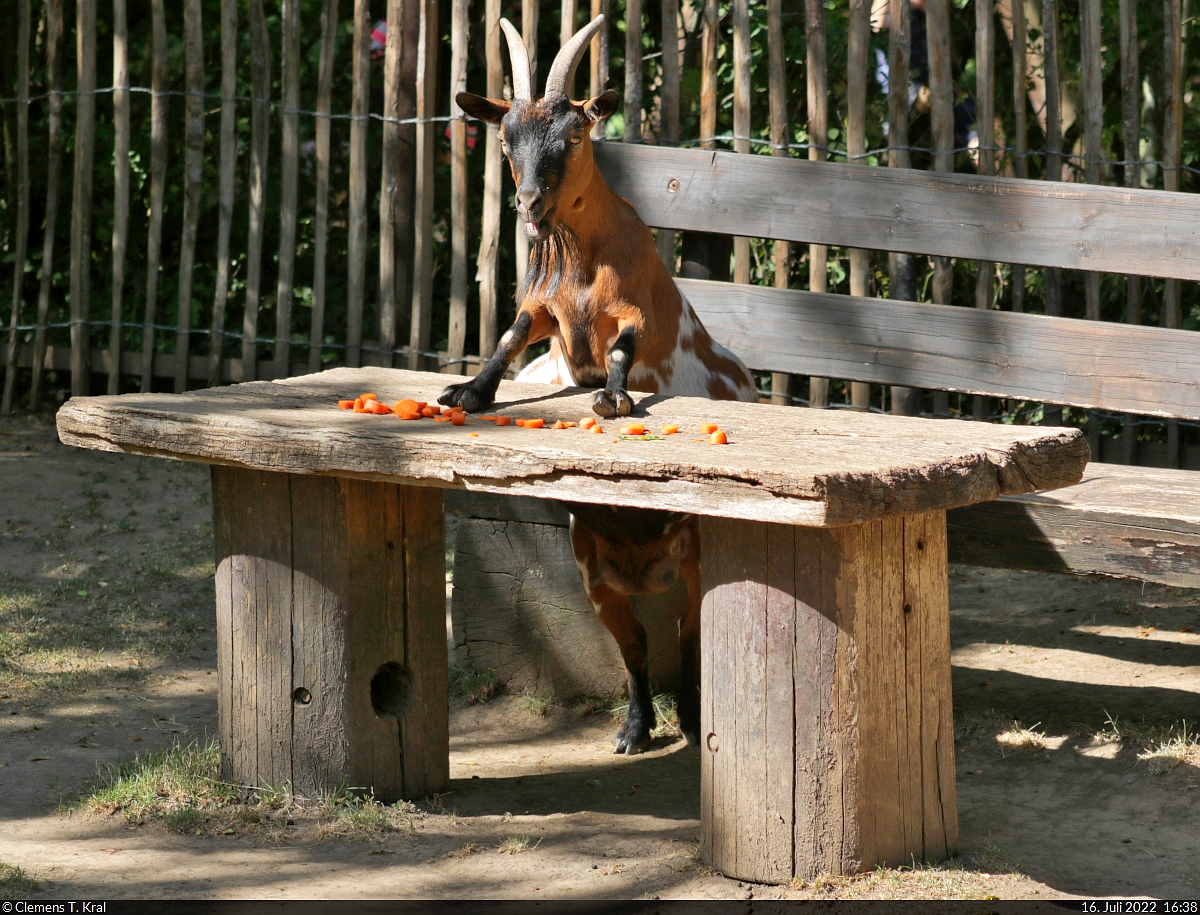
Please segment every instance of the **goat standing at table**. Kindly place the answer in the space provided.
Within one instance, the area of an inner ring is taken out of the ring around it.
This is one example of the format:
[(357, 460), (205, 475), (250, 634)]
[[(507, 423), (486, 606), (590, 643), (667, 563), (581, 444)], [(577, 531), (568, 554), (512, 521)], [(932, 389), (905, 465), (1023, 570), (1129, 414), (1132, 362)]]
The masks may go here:
[[(589, 129), (615, 112), (620, 98), (611, 89), (582, 104), (566, 98), (566, 80), (604, 18), (600, 15), (562, 47), (549, 70), (544, 97), (533, 99), (527, 48), (510, 22), (502, 20), (513, 66), (513, 102), (460, 93), (456, 102), (469, 115), (499, 127), (501, 147), (509, 161), (516, 186), (516, 206), (532, 245), (516, 320), (500, 340), (498, 349), (475, 379), (448, 387), (439, 402), (474, 412), (492, 407), (499, 382), (513, 360), (528, 346), (551, 337), (551, 351), (524, 369), (518, 380), (597, 387), (592, 409), (603, 418), (629, 414), (635, 406), (627, 390), (753, 402), (757, 396), (749, 371), (736, 356), (712, 340), (660, 261), (650, 232), (631, 205), (608, 189), (594, 161)], [(666, 591), (681, 573), (688, 590), (687, 608), (679, 623), (681, 661), (680, 726), (689, 744), (699, 741), (699, 534), (696, 516), (661, 511), (570, 504), (572, 545), (590, 603), (620, 647), (629, 680), (630, 710), (616, 737), (616, 752), (636, 753), (647, 747), (655, 720), (646, 665), (646, 632), (633, 614), (628, 595)]]

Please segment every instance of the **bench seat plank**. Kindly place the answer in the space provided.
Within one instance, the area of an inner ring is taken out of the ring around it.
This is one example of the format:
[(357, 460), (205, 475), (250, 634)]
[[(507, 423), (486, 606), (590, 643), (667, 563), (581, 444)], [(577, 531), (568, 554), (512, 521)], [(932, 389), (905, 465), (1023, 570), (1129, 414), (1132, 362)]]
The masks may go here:
[(1195, 472), (1091, 463), (1079, 484), (1053, 492), (1005, 497), (995, 502), (949, 511), (950, 561), (986, 566), (1109, 575), (1182, 587), (1200, 588), (1200, 475)]
[(1194, 194), (932, 172), (698, 150), (606, 143), (596, 145), (595, 157), (608, 185), (631, 202), (648, 225), (820, 244), (1106, 272), (1200, 280), (1200, 200)]
[(754, 369), (987, 395), (1177, 418), (1200, 418), (1200, 335), (1191, 331), (818, 293), (696, 280), (677, 281), (710, 333)]
[[(823, 527), (857, 523), (887, 515), (942, 510), (1015, 493), (1066, 486), (1078, 480), (1090, 453), (1078, 429), (971, 425), (823, 411), (799, 412), (782, 406), (643, 396), (638, 410), (653, 424), (676, 422), (685, 433), (658, 441), (614, 441), (616, 436), (505, 427), (475, 420), (476, 437), (451, 425), (354, 414), (337, 409), (337, 401), (371, 389), (386, 402), (405, 397), (434, 402), (446, 376), (387, 369), (337, 369), (280, 382), (256, 382), (176, 396), (149, 394), (71, 399), (58, 413), (59, 436), (66, 444), (292, 473), (315, 473), (571, 500), (595, 501)], [(575, 420), (590, 414), (591, 391), (504, 381), (498, 399), (508, 415)], [(694, 438), (703, 421), (719, 421), (733, 444), (716, 448)]]

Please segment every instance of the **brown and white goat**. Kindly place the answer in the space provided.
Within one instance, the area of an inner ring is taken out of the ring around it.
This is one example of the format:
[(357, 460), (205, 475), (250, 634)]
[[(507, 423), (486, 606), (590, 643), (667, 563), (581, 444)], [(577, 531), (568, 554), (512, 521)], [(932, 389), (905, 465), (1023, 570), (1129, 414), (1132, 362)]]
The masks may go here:
[[(470, 381), (448, 387), (438, 401), (473, 412), (491, 408), (500, 379), (526, 346), (551, 338), (551, 351), (525, 369), (519, 379), (596, 387), (592, 409), (603, 418), (631, 414), (634, 405), (628, 390), (735, 400), (755, 400), (755, 384), (743, 363), (709, 336), (657, 255), (652, 235), (630, 204), (609, 189), (595, 163), (589, 130), (616, 111), (619, 96), (610, 90), (587, 102), (572, 102), (565, 94), (566, 79), (604, 18), (600, 15), (562, 47), (549, 70), (544, 96), (533, 99), (527, 49), (512, 24), (502, 19), (513, 68), (513, 101), (459, 93), (457, 103), (467, 114), (496, 126), (516, 185), (516, 206), (531, 244), (528, 273), (518, 293), (518, 315), (483, 370)], [(629, 595), (666, 591), (681, 573), (688, 588), (687, 608), (679, 622), (682, 686), (678, 704), (681, 729), (690, 744), (699, 740), (699, 536), (696, 516), (662, 511), (570, 503), (572, 545), (590, 603), (621, 649), (629, 681), (630, 711), (616, 738), (616, 752), (637, 753), (647, 746), (655, 722), (646, 667), (646, 633), (632, 611)]]

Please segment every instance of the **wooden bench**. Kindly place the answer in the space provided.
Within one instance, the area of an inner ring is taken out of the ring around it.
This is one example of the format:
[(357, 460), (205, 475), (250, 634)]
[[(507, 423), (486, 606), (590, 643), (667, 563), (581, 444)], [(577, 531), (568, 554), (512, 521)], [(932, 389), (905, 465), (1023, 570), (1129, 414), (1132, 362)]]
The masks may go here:
[[(220, 739), (225, 779), (250, 785), (290, 783), (303, 796), (345, 784), (386, 801), (438, 791), (448, 779), (447, 665), (444, 623), (442, 489), (687, 510), (702, 514), (702, 840), (703, 858), (730, 876), (773, 883), (947, 856), (957, 847), (945, 511), (1005, 495), (1061, 487), (1080, 479), (1089, 451), (1077, 430), (973, 424), (733, 403), (718, 408), (732, 444), (714, 448), (686, 433), (645, 443), (569, 430), (531, 430), (476, 421), (466, 428), (339, 412), (336, 400), (370, 389), (387, 401), (405, 396), (433, 401), (446, 376), (367, 367), (177, 395), (147, 394), (71, 399), (58, 413), (59, 436), (69, 445), (212, 463), (216, 573)], [(511, 416), (576, 419), (591, 409), (587, 391), (504, 382), (496, 409)], [(686, 398), (637, 397), (651, 421), (694, 429), (714, 415), (712, 401)]]
[[(632, 202), (648, 225), (686, 231), (712, 232), (886, 251), (1200, 281), (1200, 197), (1189, 194), (950, 174), (612, 143), (597, 145), (596, 158), (611, 188)], [(683, 278), (677, 281), (714, 337), (757, 370), (1001, 397), (1175, 419), (1200, 420), (1200, 334), (1190, 331), (739, 285)], [(956, 561), (1013, 568), (1109, 575), (1200, 588), (1200, 473), (1092, 463), (1079, 485), (1047, 495), (1015, 495), (949, 513), (950, 555)], [(1089, 438), (1095, 452), (1100, 441), (1092, 428)]]

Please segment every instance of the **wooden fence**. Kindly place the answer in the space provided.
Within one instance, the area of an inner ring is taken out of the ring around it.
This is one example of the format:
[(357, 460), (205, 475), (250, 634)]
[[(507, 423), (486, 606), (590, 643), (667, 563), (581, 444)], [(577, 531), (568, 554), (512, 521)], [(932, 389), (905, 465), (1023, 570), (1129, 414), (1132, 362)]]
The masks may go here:
[[(576, 98), (614, 85), (624, 93), (623, 112), (607, 129), (607, 141), (727, 149), (747, 156), (746, 168), (730, 170), (726, 196), (771, 174), (771, 156), (880, 165), (879, 183), (867, 190), (885, 210), (904, 192), (936, 195), (945, 182), (970, 183), (979, 175), (1072, 182), (1073, 219), (1133, 220), (1112, 269), (1140, 265), (1135, 277), (1037, 267), (1039, 247), (1058, 244), (1063, 207), (1041, 217), (1026, 207), (1018, 231), (987, 209), (918, 228), (924, 239), (954, 232), (955, 218), (997, 219), (993, 261), (912, 257), (890, 227), (871, 237), (840, 238), (841, 249), (789, 240), (733, 239), (730, 277), (739, 282), (1177, 328), (1200, 324), (1200, 250), (1193, 225), (1179, 225), (1162, 209), (1132, 214), (1123, 188), (1195, 189), (1193, 86), (1200, 77), (1189, 53), (1188, 0), (976, 0), (966, 9), (949, 0), (804, 0), (590, 0), (512, 0), (278, 0), (112, 0), (75, 0), (70, 22), (64, 0), (15, 0), (18, 26), (0, 38), (5, 150), (3, 240), (12, 275), (2, 410), (39, 406), (50, 389), (64, 395), (191, 387), (299, 374), (336, 364), (383, 364), (467, 372), (490, 354), (514, 310), (512, 295), (529, 252), (507, 202), (512, 190), (493, 129), (466, 122), (452, 98), (462, 88), (499, 97), (507, 91), (507, 59), (497, 25), (502, 14), (521, 24), (534, 68), (578, 27), (600, 12), (609, 17), (576, 81)], [(765, 395), (782, 402), (1025, 421), (1060, 421), (1054, 406), (824, 379), (777, 374), (761, 379)], [(1084, 426), (1105, 460), (1200, 467), (1200, 429), (1193, 424), (1074, 411), (1065, 419)], [(698, 224), (658, 230), (659, 255), (686, 275), (690, 245), (715, 243)], [(827, 241), (836, 238), (836, 203), (865, 189), (839, 186), (838, 172), (818, 171), (832, 205)], [(923, 181), (891, 179), (882, 167), (931, 170)], [(1032, 201), (1046, 193), (1041, 184), (1012, 187)], [(112, 85), (98, 88), (101, 63), (112, 66)], [(67, 158), (72, 167), (69, 204), (62, 173)], [(763, 236), (789, 234), (764, 223)]]

